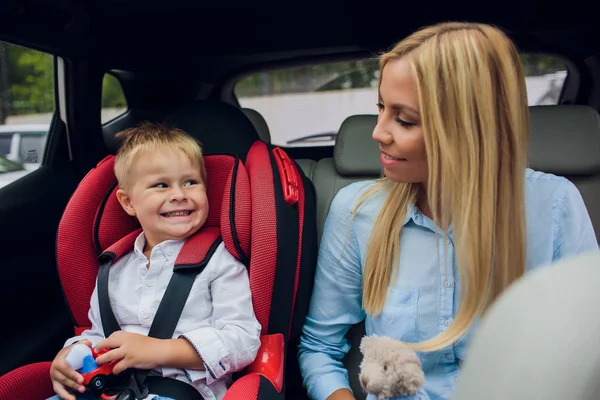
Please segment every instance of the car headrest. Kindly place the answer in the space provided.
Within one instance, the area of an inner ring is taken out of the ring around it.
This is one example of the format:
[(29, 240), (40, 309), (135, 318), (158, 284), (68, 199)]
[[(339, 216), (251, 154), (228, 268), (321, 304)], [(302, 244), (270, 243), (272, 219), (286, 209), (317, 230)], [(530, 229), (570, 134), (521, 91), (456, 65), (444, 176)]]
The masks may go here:
[(247, 117), (248, 117), (254, 126), (261, 140), (265, 142), (270, 144), (271, 140), (270, 131), (265, 119), (260, 113), (253, 109), (247, 108), (242, 108), (242, 110)]
[[(579, 105), (560, 105), (556, 106), (530, 106), (531, 134), (529, 161), (530, 167), (544, 172), (567, 176), (592, 174), (600, 172), (600, 116), (592, 107)], [(334, 150), (334, 159), (336, 171), (343, 176), (377, 176), (381, 175), (380, 153), (378, 145), (371, 137), (377, 122), (377, 115), (355, 115), (347, 118), (342, 124), (338, 133)]]
[(244, 157), (254, 142), (259, 139), (258, 133), (251, 122), (240, 109), (224, 102), (203, 100), (197, 101), (177, 110), (168, 116), (164, 122), (169, 125), (183, 130), (201, 142), (204, 154), (237, 154)]
[[(112, 246), (120, 245), (121, 239), (140, 229), (137, 219), (126, 214), (116, 199), (117, 182), (114, 172), (114, 155), (109, 155), (84, 177), (69, 201), (60, 222), (57, 235), (57, 256), (58, 268), (64, 293), (77, 326), (82, 327), (89, 326), (88, 314), (90, 297), (94, 288), (98, 271), (97, 257), (106, 250), (112, 247), (111, 252), (122, 253)], [(208, 216), (204, 226), (211, 229), (218, 228), (227, 249), (236, 258), (243, 260), (249, 257), (250, 243), (252, 201), (247, 170), (239, 158), (231, 155), (207, 155), (205, 159), (207, 174), (206, 192), (210, 206)]]
[(382, 167), (380, 161), (380, 152), (378, 143), (372, 139), (372, 134), (377, 122), (377, 115), (368, 115), (354, 115), (345, 119), (342, 124), (337, 135), (334, 150), (334, 163), (337, 173), (343, 176), (360, 176), (379, 177), (382, 171)]
[(567, 176), (580, 175), (588, 175), (600, 172), (600, 117), (594, 109), (588, 106), (576, 105), (559, 105), (557, 106), (530, 106), (531, 129), (530, 158), (530, 167), (544, 172)]
[[(164, 122), (168, 125), (184, 130), (202, 144), (204, 154), (237, 154), (244, 158), (250, 147), (259, 137), (254, 126), (240, 109), (223, 102), (203, 100), (192, 103), (164, 116), (149, 119)], [(148, 119), (147, 115), (141, 117), (132, 110), (128, 113), (130, 118), (121, 120), (115, 120), (113, 129), (121, 130), (130, 127), (137, 122)], [(104, 132), (104, 139), (108, 149), (115, 154), (120, 144), (112, 132)]]

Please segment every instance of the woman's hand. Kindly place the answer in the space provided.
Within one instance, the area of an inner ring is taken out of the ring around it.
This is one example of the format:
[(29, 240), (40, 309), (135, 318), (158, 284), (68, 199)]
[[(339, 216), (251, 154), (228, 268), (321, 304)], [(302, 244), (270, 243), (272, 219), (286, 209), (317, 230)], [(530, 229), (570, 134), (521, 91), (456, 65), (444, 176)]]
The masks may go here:
[(332, 393), (327, 399), (328, 400), (355, 400), (355, 398), (350, 390), (343, 388), (345, 389), (339, 389)]

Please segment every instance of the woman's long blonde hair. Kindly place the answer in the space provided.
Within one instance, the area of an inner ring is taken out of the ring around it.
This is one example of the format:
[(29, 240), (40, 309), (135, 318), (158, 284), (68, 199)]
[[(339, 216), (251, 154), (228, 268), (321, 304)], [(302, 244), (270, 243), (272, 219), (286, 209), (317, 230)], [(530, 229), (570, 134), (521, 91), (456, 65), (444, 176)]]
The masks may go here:
[[(381, 71), (390, 60), (402, 58), (408, 61), (417, 86), (419, 106), (429, 169), (428, 183), (425, 191), (435, 224), (446, 232), (452, 225), (461, 289), (459, 308), (451, 325), (441, 335), (411, 346), (417, 351), (432, 351), (442, 349), (458, 340), (506, 287), (523, 275), (526, 255), (526, 235), (524, 201), (524, 183), (527, 160), (530, 125), (524, 76), (516, 48), (507, 36), (497, 28), (485, 24), (449, 22), (427, 27), (409, 36), (379, 58)], [(420, 184), (396, 183), (384, 178), (363, 195), (354, 209), (354, 214), (367, 198), (381, 189), (387, 189), (387, 196), (374, 224), (366, 257), (363, 284), (363, 307), (368, 314), (377, 315), (381, 313), (390, 281), (396, 277), (396, 269), (399, 259), (400, 236), (409, 207), (417, 202), (422, 192)]]

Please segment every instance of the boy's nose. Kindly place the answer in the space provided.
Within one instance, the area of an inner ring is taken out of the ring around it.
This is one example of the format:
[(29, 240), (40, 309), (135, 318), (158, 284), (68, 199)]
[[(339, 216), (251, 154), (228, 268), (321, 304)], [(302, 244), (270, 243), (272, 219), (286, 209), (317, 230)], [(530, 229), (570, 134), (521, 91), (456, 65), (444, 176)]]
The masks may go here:
[(171, 200), (174, 201), (179, 201), (186, 198), (185, 193), (181, 188), (173, 188), (173, 189), (171, 192)]

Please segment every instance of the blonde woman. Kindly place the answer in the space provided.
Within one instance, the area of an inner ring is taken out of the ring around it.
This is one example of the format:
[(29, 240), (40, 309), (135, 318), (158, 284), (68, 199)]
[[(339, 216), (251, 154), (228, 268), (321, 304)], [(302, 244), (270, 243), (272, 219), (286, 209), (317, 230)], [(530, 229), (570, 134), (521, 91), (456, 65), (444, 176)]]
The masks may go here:
[(372, 138), (379, 143), (385, 178), (377, 181), (355, 183), (341, 190), (331, 204), (322, 239), (312, 300), (299, 347), (299, 357), (304, 383), (312, 399), (353, 399), (341, 360), (349, 348), (344, 337), (350, 326), (364, 320), (367, 334), (387, 335), (412, 344), (421, 359), (426, 377), (425, 387), (413, 398), (434, 400), (450, 399), (474, 322), (505, 287), (528, 271), (565, 256), (598, 248), (595, 233), (580, 194), (574, 185), (564, 178), (527, 169), (529, 121), (525, 81), (516, 48), (504, 33), (489, 25), (468, 23), (444, 23), (422, 29), (403, 40), (380, 58), (379, 119)]

